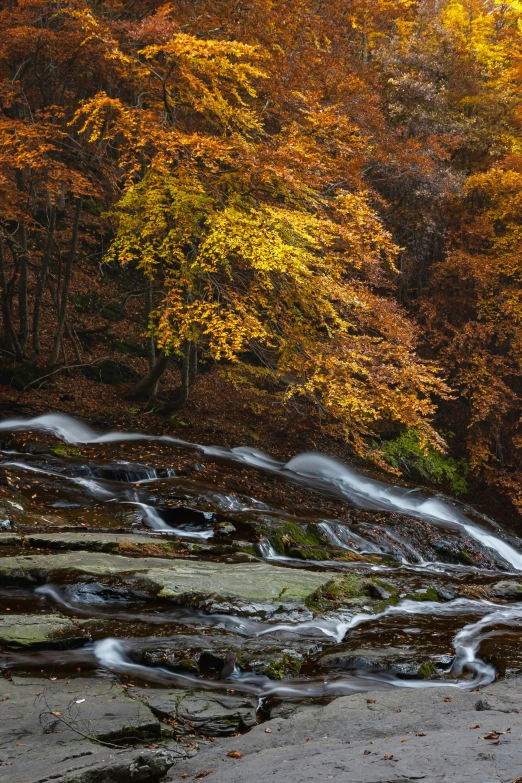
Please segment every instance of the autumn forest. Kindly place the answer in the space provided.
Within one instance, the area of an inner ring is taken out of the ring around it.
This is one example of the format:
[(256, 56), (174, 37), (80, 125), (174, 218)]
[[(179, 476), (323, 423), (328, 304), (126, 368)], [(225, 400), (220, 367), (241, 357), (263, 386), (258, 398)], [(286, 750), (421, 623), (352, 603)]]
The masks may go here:
[(2, 414), (60, 409), (93, 419), (118, 418), (130, 427), (184, 431), (214, 421), (206, 440), (216, 440), (216, 420), (234, 446), (247, 438), (265, 448), (264, 431), (273, 428), (290, 447), (297, 432), (311, 432), (359, 462), (467, 498), (475, 490), (496, 499), (514, 516), (522, 512), (522, 8), (520, 0), (176, 0), (4, 0), (0, 5), (0, 261)]

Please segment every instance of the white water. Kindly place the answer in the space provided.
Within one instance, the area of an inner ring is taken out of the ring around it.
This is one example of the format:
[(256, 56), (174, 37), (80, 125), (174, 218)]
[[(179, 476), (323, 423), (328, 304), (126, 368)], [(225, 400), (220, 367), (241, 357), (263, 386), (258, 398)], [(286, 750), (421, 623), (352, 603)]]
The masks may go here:
[(136, 501), (132, 504), (138, 506), (143, 510), (148, 527), (154, 530), (170, 533), (179, 537), (202, 539), (209, 539), (213, 537), (214, 533), (213, 529), (200, 531), (189, 528), (175, 528), (165, 522), (153, 507), (141, 502)]
[(375, 621), (388, 614), (446, 615), (450, 616), (485, 611), (489, 613), (478, 621), (468, 625), (458, 632), (454, 640), (455, 656), (452, 672), (458, 675), (466, 668), (473, 674), (471, 679), (458, 681), (452, 680), (431, 681), (427, 680), (405, 680), (389, 675), (360, 675), (335, 677), (318, 682), (286, 678), (283, 682), (276, 682), (265, 676), (242, 672), (237, 669), (227, 680), (209, 680), (173, 672), (167, 669), (136, 664), (127, 655), (128, 645), (120, 640), (107, 638), (94, 644), (94, 653), (100, 664), (109, 670), (139, 676), (146, 680), (159, 682), (163, 684), (174, 683), (183, 687), (217, 689), (229, 687), (232, 679), (234, 690), (253, 693), (262, 698), (272, 695), (290, 698), (302, 698), (345, 694), (394, 687), (417, 689), (439, 687), (473, 688), (493, 682), (496, 670), (476, 656), (481, 642), (485, 637), (484, 630), (501, 622), (511, 623), (515, 620), (522, 624), (522, 605), (507, 609), (483, 602), (458, 599), (448, 604), (429, 602), (402, 601), (398, 606), (388, 608), (378, 615), (360, 614), (356, 615), (346, 622), (333, 623), (312, 621), (295, 625), (281, 624), (256, 632), (255, 636), (280, 632), (300, 632), (311, 627), (318, 628), (335, 642), (341, 642), (349, 630), (353, 630), (363, 623)]
[[(367, 553), (382, 554), (382, 549), (375, 544), (354, 533), (345, 526), (338, 523), (322, 521), (316, 525), (325, 535), (330, 543), (335, 546), (354, 552), (363, 553)], [(346, 536), (350, 541), (358, 546), (349, 546), (341, 536)]]
[(284, 465), (260, 451), (246, 447), (231, 448), (199, 446), (168, 436), (157, 437), (145, 434), (112, 432), (99, 435), (94, 430), (83, 423), (65, 414), (46, 414), (32, 419), (14, 419), (0, 422), (0, 431), (27, 430), (50, 431), (67, 443), (100, 443), (133, 440), (159, 440), (198, 449), (209, 455), (223, 457), (279, 473), (283, 472), (306, 480), (311, 487), (318, 481), (326, 482), (339, 490), (357, 506), (378, 510), (392, 510), (410, 514), (432, 522), (462, 529), (482, 544), (493, 550), (517, 570), (522, 571), (522, 554), (503, 539), (475, 524), (461, 511), (450, 502), (436, 497), (427, 497), (419, 491), (406, 489), (369, 478), (338, 461), (324, 455), (309, 453), (298, 455)]

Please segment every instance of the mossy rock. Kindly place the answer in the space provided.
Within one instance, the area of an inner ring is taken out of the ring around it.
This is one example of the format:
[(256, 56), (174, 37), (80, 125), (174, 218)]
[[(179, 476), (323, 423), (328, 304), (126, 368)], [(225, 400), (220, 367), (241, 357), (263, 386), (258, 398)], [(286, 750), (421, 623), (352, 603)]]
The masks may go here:
[(303, 656), (295, 650), (284, 649), (278, 652), (265, 652), (261, 654), (248, 652), (241, 650), (236, 650), (237, 662), (240, 668), (249, 670), (276, 680), (281, 680), (287, 677), (295, 677), (299, 676), (304, 660)]
[(388, 606), (395, 605), (400, 601), (394, 586), (380, 579), (362, 577), (355, 574), (349, 574), (341, 576), (336, 576), (327, 583), (316, 590), (306, 601), (307, 607), (314, 611), (320, 611), (324, 609), (346, 605), (356, 606), (369, 605), (375, 613), (382, 611)]
[(437, 672), (436, 667), (431, 662), (426, 662), (421, 665), (417, 671), (417, 675), (422, 679), (428, 679), (434, 676)]
[(141, 378), (140, 374), (130, 367), (126, 365), (111, 359), (107, 359), (94, 365), (91, 365), (82, 369), (84, 376), (92, 380), (111, 385), (116, 385), (124, 383), (135, 382)]
[[(281, 555), (289, 554), (289, 550), (292, 549), (296, 551), (295, 557), (303, 557), (303, 559), (328, 559), (325, 555), (326, 548), (325, 543), (325, 539), (315, 526), (311, 524), (305, 524), (301, 526), (297, 523), (287, 521), (273, 527), (259, 528), (258, 533), (266, 537), (274, 548), (277, 553)], [(314, 556), (301, 555), (300, 551), (303, 547), (310, 548), (315, 552)]]
[(404, 597), (407, 599), (422, 602), (427, 602), (429, 601), (440, 602), (439, 596), (436, 589), (431, 587), (421, 590), (415, 593), (408, 594)]
[(78, 449), (70, 447), (60, 444), (61, 445), (52, 446), (48, 448), (49, 453), (55, 456), (62, 458), (67, 458), (82, 457), (82, 451)]

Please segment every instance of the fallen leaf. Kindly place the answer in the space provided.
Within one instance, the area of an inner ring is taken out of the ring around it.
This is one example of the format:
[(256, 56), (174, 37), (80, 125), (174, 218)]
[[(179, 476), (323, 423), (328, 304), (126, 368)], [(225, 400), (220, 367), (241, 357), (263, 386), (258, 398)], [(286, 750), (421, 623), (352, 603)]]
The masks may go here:
[(389, 754), (391, 755), (386, 755), (383, 757), (385, 761), (386, 760), (392, 760), (393, 758), (393, 754)]
[(406, 743), (410, 741), (408, 739), (404, 739), (400, 742), (402, 743)]
[(61, 712), (57, 711), (53, 711), (50, 713), (56, 716), (60, 716), (61, 714)]
[(227, 752), (227, 756), (232, 758), (239, 759), (243, 757), (243, 755), (240, 751), (234, 750)]
[(396, 713), (400, 713), (401, 711), (400, 707), (399, 709), (396, 709), (395, 711)]
[(363, 753), (365, 755), (367, 755), (371, 754), (371, 751), (367, 749), (365, 749)]
[(421, 732), (415, 734), (416, 737), (422, 737), (426, 736), (426, 734)]
[(444, 702), (451, 702), (451, 698), (449, 697), (445, 697), (444, 700)]
[(366, 702), (368, 704), (372, 704), (376, 703), (376, 700), (371, 699), (367, 699)]
[(211, 774), (212, 772), (212, 770), (208, 770), (208, 771), (201, 772), (195, 775), (195, 779), (201, 779)]
[(477, 724), (472, 726), (471, 725), (470, 730), (472, 730), (479, 729), (480, 727), (481, 726)]
[(483, 739), (492, 740), (496, 740), (505, 732), (500, 732), (493, 730), (484, 735)]
[(270, 727), (266, 727), (268, 728), (265, 728), (265, 733), (272, 733), (272, 731)]

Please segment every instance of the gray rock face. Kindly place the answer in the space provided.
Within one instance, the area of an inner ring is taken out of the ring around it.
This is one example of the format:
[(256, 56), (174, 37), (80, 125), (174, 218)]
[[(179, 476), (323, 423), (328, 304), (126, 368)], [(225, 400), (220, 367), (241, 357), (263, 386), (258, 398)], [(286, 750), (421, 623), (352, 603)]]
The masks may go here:
[(32, 762), (23, 761), (17, 768), (2, 770), (2, 780), (6, 783), (153, 783), (163, 778), (180, 754), (164, 749), (153, 750), (141, 749), (137, 750), (133, 749), (114, 750), (93, 746), (84, 749), (75, 751), (69, 747), (71, 755), (62, 759), (57, 753), (54, 762), (50, 758), (48, 763), (41, 765), (36, 757)]
[(77, 552), (7, 557), (0, 558), (0, 578), (45, 582), (53, 576), (64, 571), (99, 577), (139, 572), (140, 580), (152, 587), (160, 598), (176, 599), (188, 595), (215, 595), (238, 599), (247, 602), (302, 602), (317, 589), (328, 582), (335, 574), (328, 572), (315, 573), (282, 568), (258, 562), (252, 563), (229, 564), (155, 558), (129, 558), (116, 555), (81, 551)]
[(82, 678), (50, 680), (14, 677), (12, 681), (1, 680), (0, 721), (0, 778), (3, 783), (45, 783), (52, 781), (63, 783), (143, 783), (159, 779), (166, 772), (181, 751), (174, 743), (166, 750), (109, 748), (93, 743), (93, 741), (135, 743), (161, 737), (161, 724), (148, 707), (140, 701), (130, 698), (125, 690), (117, 682), (107, 679), (100, 681)]
[(143, 699), (156, 715), (173, 718), (178, 722), (174, 733), (181, 734), (197, 732), (206, 736), (229, 736), (250, 728), (256, 724), (256, 715), (257, 699), (242, 695), (218, 694), (203, 691), (195, 692), (178, 689), (171, 690), (150, 688), (145, 691), (133, 689), (131, 692), (134, 697)]
[(89, 636), (70, 620), (60, 615), (37, 615), (33, 616), (10, 614), (0, 616), (0, 644), (12, 647), (26, 647), (55, 645), (64, 646), (76, 642), (84, 642), (89, 640)]
[(522, 601), (522, 584), (508, 580), (503, 580), (493, 585), (490, 590), (492, 597), (503, 600), (510, 601)]
[[(385, 692), (359, 694), (341, 698), (323, 707), (310, 707), (286, 719), (278, 719), (257, 726), (247, 735), (219, 741), (189, 761), (176, 764), (167, 777), (167, 781), (183, 781), (182, 775), (193, 776), (212, 769), (208, 783), (251, 783), (255, 781), (275, 783), (300, 783), (332, 780), (338, 783), (402, 783), (418, 780), (429, 783), (512, 783), (522, 772), (522, 715), (476, 709), (484, 695), (502, 700), (509, 694), (510, 703), (522, 702), (522, 681), (518, 679), (485, 688), (481, 693), (461, 691), (455, 688), (437, 688), (422, 690), (395, 689)], [(236, 759), (227, 755), (232, 750), (238, 750), (244, 757)]]
[(341, 647), (334, 652), (321, 656), (318, 662), (324, 668), (334, 670), (362, 671), (371, 672), (386, 672), (414, 676), (423, 662), (416, 653), (409, 648), (393, 648), (389, 647), (380, 649), (345, 649)]

